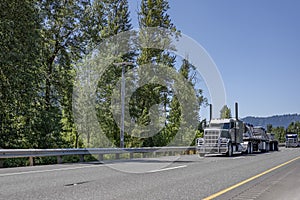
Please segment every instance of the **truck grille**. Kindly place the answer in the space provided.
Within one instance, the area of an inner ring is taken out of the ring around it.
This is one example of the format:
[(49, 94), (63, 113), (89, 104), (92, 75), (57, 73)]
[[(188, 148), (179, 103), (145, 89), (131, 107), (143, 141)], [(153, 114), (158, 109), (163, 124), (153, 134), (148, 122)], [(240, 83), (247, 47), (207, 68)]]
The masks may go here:
[(206, 131), (204, 136), (205, 144), (209, 145), (216, 144), (218, 143), (219, 133), (218, 131)]

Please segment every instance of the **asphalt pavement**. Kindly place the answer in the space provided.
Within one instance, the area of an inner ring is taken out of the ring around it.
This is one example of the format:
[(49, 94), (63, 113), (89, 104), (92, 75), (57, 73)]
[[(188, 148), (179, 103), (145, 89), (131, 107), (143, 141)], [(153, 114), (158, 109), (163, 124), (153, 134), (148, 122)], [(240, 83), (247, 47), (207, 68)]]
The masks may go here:
[(232, 157), (216, 156), (212, 156), (201, 158), (196, 155), (188, 155), (177, 157), (167, 157), (147, 159), (141, 159), (117, 161), (107, 161), (104, 163), (89, 163), (67, 164), (0, 169), (0, 200), (31, 200), (35, 199), (40, 200), (67, 200), (80, 199), (95, 200), (102, 199), (106, 200), (115, 199), (128, 199), (132, 200), (151, 199), (202, 199), (210, 196), (250, 178), (255, 176), (275, 167), (276, 169), (215, 197), (219, 199), (296, 199), (300, 190), (299, 177), (300, 179), (300, 159), (291, 162), (280, 167), (278, 166), (300, 156), (300, 149), (289, 149), (281, 148), (280, 151), (260, 154), (244, 155), (236, 155)]

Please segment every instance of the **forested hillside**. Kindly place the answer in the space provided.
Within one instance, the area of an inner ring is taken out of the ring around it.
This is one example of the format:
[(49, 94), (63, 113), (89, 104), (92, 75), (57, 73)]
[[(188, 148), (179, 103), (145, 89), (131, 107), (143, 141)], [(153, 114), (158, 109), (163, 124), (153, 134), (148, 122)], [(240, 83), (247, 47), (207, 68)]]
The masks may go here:
[(266, 128), (268, 127), (266, 126), (270, 124), (274, 127), (284, 127), (285, 129), (293, 122), (295, 122), (300, 121), (300, 115), (298, 114), (288, 114), (284, 115), (277, 115), (269, 117), (247, 117), (243, 118), (243, 121), (258, 126), (262, 126)]

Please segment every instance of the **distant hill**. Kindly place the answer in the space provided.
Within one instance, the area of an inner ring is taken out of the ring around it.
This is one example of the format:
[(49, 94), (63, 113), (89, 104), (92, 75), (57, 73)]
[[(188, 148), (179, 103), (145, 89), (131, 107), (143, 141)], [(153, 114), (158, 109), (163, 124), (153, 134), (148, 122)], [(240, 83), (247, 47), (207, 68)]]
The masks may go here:
[(288, 127), (288, 126), (291, 122), (300, 121), (300, 115), (298, 114), (288, 114), (286, 115), (277, 115), (269, 117), (253, 117), (249, 116), (242, 119), (244, 122), (252, 124), (256, 126), (262, 126), (266, 128), (268, 124), (272, 124), (274, 128), (275, 127), (282, 126), (286, 128)]

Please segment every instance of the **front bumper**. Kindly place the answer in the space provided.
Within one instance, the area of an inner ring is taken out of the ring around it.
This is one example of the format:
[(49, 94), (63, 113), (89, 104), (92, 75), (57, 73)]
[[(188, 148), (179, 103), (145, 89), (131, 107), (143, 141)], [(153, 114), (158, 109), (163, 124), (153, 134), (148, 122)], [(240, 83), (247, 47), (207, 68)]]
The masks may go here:
[(226, 154), (228, 152), (228, 148), (227, 144), (215, 145), (207, 145), (203, 144), (205, 145), (197, 146), (197, 149), (198, 153), (203, 154)]

